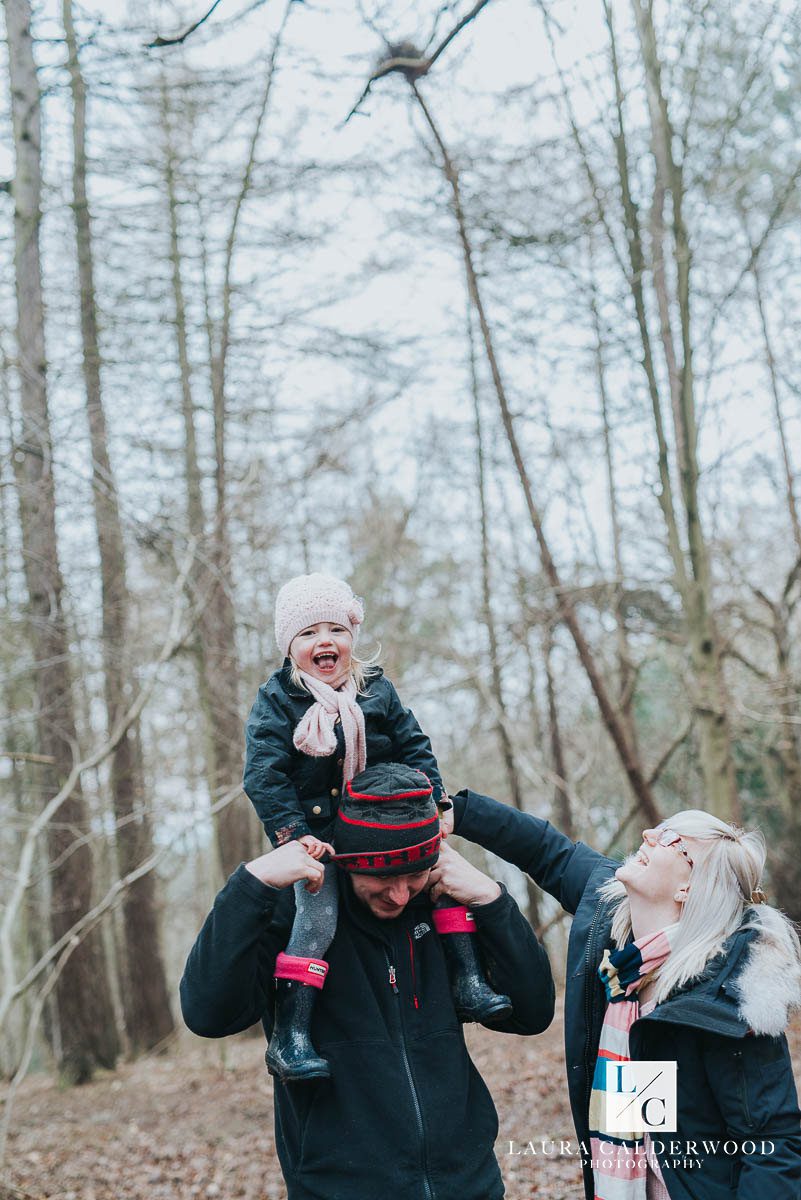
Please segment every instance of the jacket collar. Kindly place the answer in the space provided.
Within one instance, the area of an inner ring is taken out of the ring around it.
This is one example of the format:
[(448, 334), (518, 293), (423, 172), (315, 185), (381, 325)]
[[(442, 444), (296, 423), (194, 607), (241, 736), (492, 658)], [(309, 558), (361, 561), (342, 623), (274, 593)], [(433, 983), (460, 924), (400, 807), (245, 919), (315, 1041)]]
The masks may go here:
[(286, 657), (279, 673), (279, 681), (284, 691), (290, 696), (301, 699), (310, 699), (309, 693), (304, 689), (299, 687), (292, 681), (291, 674), (292, 665), (289, 657)]

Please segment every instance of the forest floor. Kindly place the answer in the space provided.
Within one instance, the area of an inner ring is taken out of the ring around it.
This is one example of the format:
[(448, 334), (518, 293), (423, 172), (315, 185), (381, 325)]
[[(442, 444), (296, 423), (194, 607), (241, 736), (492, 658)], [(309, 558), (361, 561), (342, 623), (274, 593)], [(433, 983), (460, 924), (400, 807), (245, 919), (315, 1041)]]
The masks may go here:
[[(263, 1064), (261, 1037), (243, 1036), (218, 1044), (188, 1038), (166, 1056), (138, 1060), (77, 1089), (63, 1090), (45, 1076), (30, 1077), (17, 1094), (9, 1139), (6, 1184), (0, 1183), (0, 1200), (206, 1200), (285, 1200), (285, 1191), (275, 1154), (271, 1084)], [(577, 1200), (581, 1194), (579, 1162), (574, 1158), (515, 1153), (551, 1140), (575, 1140), (564, 1084), (561, 1013), (546, 1035), (530, 1038), (497, 1035), (473, 1026), (466, 1031), (472, 1056), (491, 1091), (499, 1113), (500, 1131), (496, 1149), (510, 1200)], [(790, 1030), (797, 1081), (801, 1084), (801, 1019)]]

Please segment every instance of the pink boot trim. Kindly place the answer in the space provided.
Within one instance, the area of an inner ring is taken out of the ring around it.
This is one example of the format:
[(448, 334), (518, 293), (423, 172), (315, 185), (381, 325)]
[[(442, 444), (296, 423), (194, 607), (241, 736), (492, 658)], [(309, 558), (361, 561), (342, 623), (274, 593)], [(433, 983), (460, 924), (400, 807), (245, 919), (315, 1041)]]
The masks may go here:
[(439, 934), (464, 933), (475, 933), (474, 915), (466, 906), (456, 906), (446, 908), (435, 908), (432, 913), (435, 928)]
[(276, 958), (274, 977), (288, 979), (321, 989), (323, 987), (328, 970), (328, 963), (323, 960), (289, 955), (281, 951)]

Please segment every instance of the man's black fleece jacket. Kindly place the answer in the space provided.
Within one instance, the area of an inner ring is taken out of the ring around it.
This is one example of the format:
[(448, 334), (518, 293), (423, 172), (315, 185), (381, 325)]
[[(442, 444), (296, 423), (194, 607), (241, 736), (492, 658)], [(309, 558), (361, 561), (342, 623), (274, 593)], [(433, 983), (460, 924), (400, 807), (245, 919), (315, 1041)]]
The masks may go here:
[[(331, 1080), (275, 1087), (276, 1144), (290, 1200), (478, 1200), (498, 1200), (505, 1192), (493, 1148), (499, 1126), (490, 1094), (470, 1058), (452, 1002), (441, 940), (433, 927), (430, 902), (421, 895), (393, 920), (378, 920), (355, 898), (348, 877), (340, 877), (340, 907), (337, 931), (327, 956), (331, 968), (316, 1001), (312, 1030), (314, 1044), (333, 1066)], [(261, 1019), (269, 1038), (271, 1023), (275, 955), (286, 946), (294, 912), (293, 888), (276, 890), (259, 882), (242, 864), (221, 891), (189, 955), (181, 985), (181, 1002), (186, 1025), (202, 1037), (220, 1037), (242, 1031)], [(547, 1028), (553, 1016), (554, 990), (548, 958), (512, 898), (504, 891), (494, 902), (473, 908), (479, 943), (491, 984), (512, 999), (514, 1015), (498, 1028), (515, 1034), (536, 1034)]]

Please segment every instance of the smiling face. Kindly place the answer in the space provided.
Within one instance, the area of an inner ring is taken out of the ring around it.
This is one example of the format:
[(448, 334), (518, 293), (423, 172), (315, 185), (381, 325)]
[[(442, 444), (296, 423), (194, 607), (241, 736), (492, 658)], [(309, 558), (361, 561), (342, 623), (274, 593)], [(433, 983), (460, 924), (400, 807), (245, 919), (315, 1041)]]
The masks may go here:
[(668, 826), (661, 826), (655, 829), (644, 829), (642, 845), (637, 853), (629, 857), (615, 873), (615, 877), (624, 884), (628, 894), (656, 903), (681, 902), (686, 895), (693, 869), (691, 862), (697, 861), (699, 846), (697, 839), (689, 838), (678, 838)]
[(309, 626), (296, 635), (289, 646), (289, 654), (298, 669), (335, 687), (344, 682), (350, 672), (353, 641), (350, 631), (337, 623), (319, 622)]
[(353, 890), (358, 899), (368, 907), (375, 917), (382, 919), (389, 919), (399, 916), (408, 903), (426, 887), (430, 873), (430, 868), (420, 872), (391, 876), (375, 876), (355, 874), (351, 876)]

